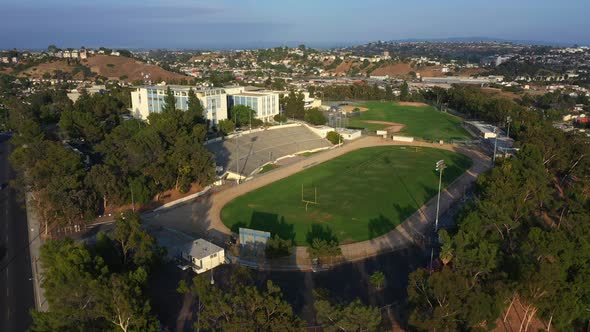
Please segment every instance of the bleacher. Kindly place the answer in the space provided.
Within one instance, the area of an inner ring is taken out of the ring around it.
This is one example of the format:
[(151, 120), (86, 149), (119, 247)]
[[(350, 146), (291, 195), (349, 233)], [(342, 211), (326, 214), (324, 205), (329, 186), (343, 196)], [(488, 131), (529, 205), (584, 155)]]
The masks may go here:
[[(295, 154), (300, 152), (330, 147), (333, 145), (330, 142), (320, 137), (304, 126), (292, 127), (266, 130), (249, 134), (244, 134), (218, 142), (208, 144), (207, 148), (214, 153), (217, 166), (222, 166), (224, 172), (229, 171), (233, 173), (237, 172), (244, 176), (249, 176), (257, 169), (269, 161), (273, 161), (281, 157)], [(238, 157), (239, 155), (239, 166), (237, 163)]]

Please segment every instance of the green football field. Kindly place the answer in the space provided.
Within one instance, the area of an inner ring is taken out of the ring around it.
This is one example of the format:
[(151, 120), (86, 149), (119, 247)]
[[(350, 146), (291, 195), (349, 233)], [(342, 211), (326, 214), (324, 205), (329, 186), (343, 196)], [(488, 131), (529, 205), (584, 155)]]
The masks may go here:
[(368, 123), (364, 120), (383, 121), (405, 124), (405, 128), (399, 133), (406, 136), (418, 137), (430, 140), (441, 140), (448, 141), (452, 139), (468, 139), (470, 135), (461, 127), (462, 119), (458, 117), (445, 113), (443, 113), (430, 106), (403, 106), (393, 102), (369, 102), (361, 106), (368, 108), (369, 110), (361, 113), (361, 116), (357, 118), (350, 118), (348, 126), (354, 128), (365, 128), (371, 130), (380, 130), (386, 128), (388, 125)]
[[(443, 158), (448, 166), (443, 175), (443, 186), (451, 182), (471, 166), (471, 160), (465, 156), (449, 151), (427, 148), (388, 146), (360, 149), (320, 164), (234, 199), (222, 209), (221, 216), (225, 225), (237, 233), (240, 226), (270, 232), (284, 238), (294, 239), (298, 245), (306, 245), (315, 237), (328, 239), (335, 238), (342, 243), (356, 242), (373, 238), (391, 231), (437, 193), (438, 183), (438, 174), (435, 170), (435, 163)], [(314, 201), (319, 204), (307, 204), (301, 201)]]

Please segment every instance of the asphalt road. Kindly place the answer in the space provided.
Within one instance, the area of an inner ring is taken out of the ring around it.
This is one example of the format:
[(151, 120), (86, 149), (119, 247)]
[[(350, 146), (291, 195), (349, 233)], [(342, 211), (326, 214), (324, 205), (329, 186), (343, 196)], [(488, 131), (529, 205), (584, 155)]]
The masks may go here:
[[(34, 308), (34, 298), (30, 256), (28, 248), (28, 232), (26, 212), (21, 203), (17, 201), (16, 192), (10, 187), (0, 188), (0, 331), (15, 332), (25, 331), (30, 327), (31, 321), (30, 310)], [(0, 185), (5, 184), (15, 175), (10, 168), (8, 158), (11, 148), (7, 141), (7, 136), (0, 136)]]

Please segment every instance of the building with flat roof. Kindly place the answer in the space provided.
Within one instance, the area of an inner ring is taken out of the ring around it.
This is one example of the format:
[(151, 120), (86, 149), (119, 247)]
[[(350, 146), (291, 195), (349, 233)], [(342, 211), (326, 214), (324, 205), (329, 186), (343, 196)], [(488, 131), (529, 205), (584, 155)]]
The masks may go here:
[(273, 121), (274, 116), (279, 114), (280, 110), (279, 103), (279, 93), (271, 91), (247, 91), (244, 89), (232, 88), (231, 94), (228, 94), (228, 105), (230, 109), (236, 105), (242, 105), (251, 107), (256, 113), (256, 118), (266, 122)]
[(227, 119), (228, 115), (227, 94), (224, 88), (201, 88), (190, 86), (168, 85), (157, 85), (153, 86), (141, 86), (136, 88), (136, 90), (131, 92), (132, 110), (131, 114), (137, 118), (146, 119), (152, 113), (157, 113), (161, 112), (164, 106), (164, 99), (169, 86), (175, 97), (176, 103), (176, 108), (185, 111), (188, 109), (188, 94), (190, 89), (194, 90), (203, 107), (205, 118), (210, 121), (212, 126), (217, 125), (218, 121)]

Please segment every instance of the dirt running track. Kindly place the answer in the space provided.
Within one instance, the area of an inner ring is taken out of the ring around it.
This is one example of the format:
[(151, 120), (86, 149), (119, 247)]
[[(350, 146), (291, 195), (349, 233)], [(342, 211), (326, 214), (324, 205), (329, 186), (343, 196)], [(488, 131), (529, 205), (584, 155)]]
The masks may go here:
[[(146, 220), (149, 224), (170, 227), (189, 234), (202, 234), (206, 232), (211, 236), (217, 235), (219, 241), (229, 236), (231, 232), (223, 223), (220, 217), (222, 207), (235, 198), (244, 194), (301, 171), (313, 164), (317, 164), (358, 149), (377, 146), (393, 146), (404, 145), (429, 147), (458, 152), (471, 158), (473, 162), (472, 167), (458, 178), (441, 193), (440, 215), (441, 215), (457, 200), (461, 198), (465, 189), (474, 183), (478, 175), (490, 168), (491, 164), (490, 158), (479, 151), (462, 147), (458, 147), (447, 144), (442, 145), (422, 142), (396, 142), (376, 137), (364, 137), (338, 148), (314, 155), (293, 164), (279, 168), (254, 179), (215, 193), (204, 199), (178, 207), (154, 216)], [(342, 253), (346, 261), (355, 261), (374, 256), (380, 253), (404, 248), (421, 241), (423, 232), (427, 231), (432, 225), (436, 211), (436, 197), (435, 196), (395, 229), (386, 234), (374, 239), (350, 244), (342, 245)], [(292, 257), (285, 259), (283, 263), (275, 262), (263, 267), (279, 270), (311, 270), (310, 261), (305, 247), (297, 247)]]

